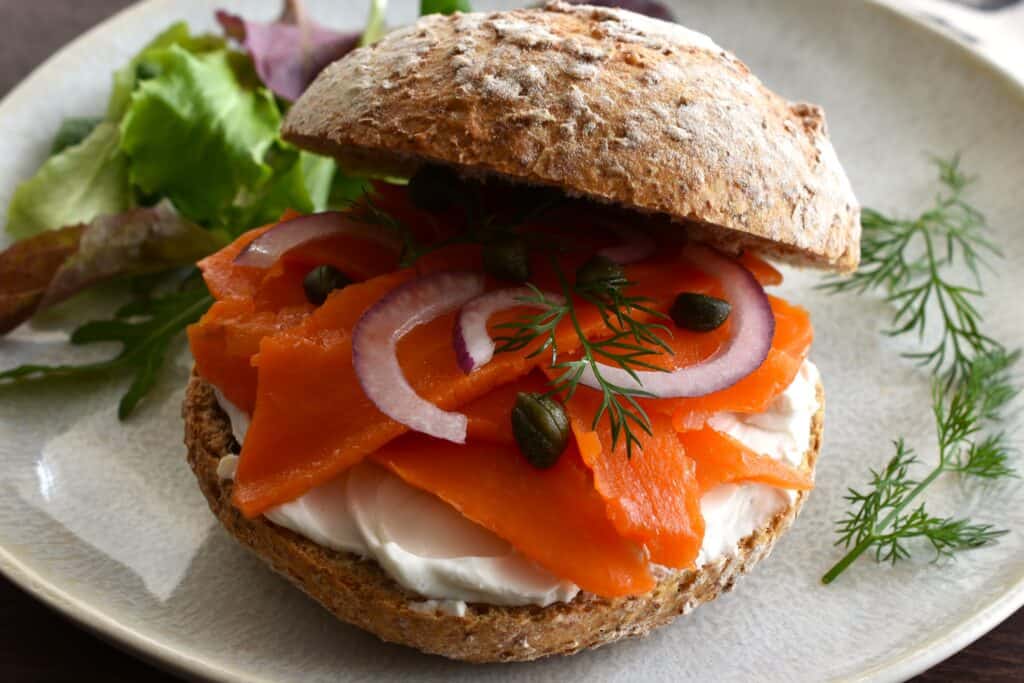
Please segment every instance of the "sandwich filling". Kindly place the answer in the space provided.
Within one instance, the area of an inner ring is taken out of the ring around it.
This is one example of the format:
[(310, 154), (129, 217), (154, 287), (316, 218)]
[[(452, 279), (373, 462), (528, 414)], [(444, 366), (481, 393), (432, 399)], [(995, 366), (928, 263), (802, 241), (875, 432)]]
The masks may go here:
[[(353, 553), (376, 561), (395, 582), (427, 599), (412, 605), (462, 616), (468, 603), (545, 606), (574, 599), (580, 588), (547, 572), (490, 531), (466, 519), (453, 508), (375, 464), (361, 463), (336, 479), (263, 513), (267, 519), (329, 549)], [(805, 360), (796, 378), (764, 413), (748, 415), (723, 412), (714, 415), (708, 422), (758, 453), (799, 467), (811, 445), (812, 419), (820, 407), (817, 395), (818, 371), (811, 362)], [(740, 540), (766, 525), (793, 501), (794, 491), (757, 483), (721, 484), (701, 496), (700, 507), (706, 527), (696, 568), (737, 553)], [(251, 418), (218, 393), (218, 403), (229, 417), (236, 440), (243, 443)], [(238, 456), (223, 456), (218, 474), (224, 479), (234, 479)]]
[(763, 290), (783, 280), (777, 270), (749, 253), (734, 257), (686, 241), (685, 228), (532, 189), (463, 181), (444, 169), (425, 167), (405, 186), (376, 183), (371, 194), (344, 212), (295, 217), (252, 231), (199, 264), (216, 303), (188, 333), (198, 373), (216, 388), (241, 446), (237, 460), (223, 459), (224, 476), (232, 475), (232, 503), (247, 517), (263, 516), (325, 546), (371, 556), (397, 583), (428, 599), (499, 604), (546, 604), (570, 599), (579, 590), (607, 597), (641, 594), (654, 587), (659, 569), (688, 570), (733, 551), (737, 542), (789, 504), (791, 493), (814, 486), (805, 458), (817, 406), (815, 370), (806, 360), (813, 334), (807, 312)]

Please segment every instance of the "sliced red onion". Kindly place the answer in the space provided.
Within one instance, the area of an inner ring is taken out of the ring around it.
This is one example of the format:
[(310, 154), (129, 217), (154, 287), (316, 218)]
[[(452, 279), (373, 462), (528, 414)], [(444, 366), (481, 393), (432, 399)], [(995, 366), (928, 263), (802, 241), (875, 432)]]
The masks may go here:
[(417, 278), (395, 289), (365, 312), (352, 331), (353, 366), (362, 389), (380, 411), (413, 430), (460, 444), (465, 443), (468, 421), (464, 414), (445, 411), (419, 396), (404, 376), (396, 352), (397, 342), (414, 328), (460, 307), (483, 292), (485, 283), (483, 274), (463, 272), (446, 272)]
[(260, 268), (269, 268), (285, 253), (303, 244), (326, 237), (339, 234), (347, 234), (378, 243), (396, 250), (401, 249), (401, 243), (398, 237), (377, 226), (353, 220), (344, 213), (335, 211), (306, 215), (283, 221), (265, 232), (253, 241), (234, 259), (235, 264)]
[[(731, 387), (761, 366), (770, 351), (775, 327), (775, 319), (766, 294), (752, 274), (739, 263), (703, 246), (690, 245), (683, 249), (683, 259), (722, 283), (726, 298), (732, 305), (730, 337), (723, 347), (703, 362), (669, 372), (639, 371), (635, 373), (639, 381), (621, 367), (598, 363), (599, 372), (605, 381), (626, 388), (645, 391), (657, 398), (684, 398), (704, 396)], [(592, 368), (588, 365), (579, 381), (587, 387), (600, 388)]]
[(652, 238), (639, 230), (631, 230), (609, 224), (608, 229), (613, 232), (623, 240), (623, 244), (598, 250), (598, 254), (603, 256), (616, 263), (623, 265), (634, 263), (647, 259), (656, 252), (656, 244)]
[[(545, 308), (535, 300), (537, 292), (527, 287), (498, 290), (484, 294), (467, 303), (461, 311), (454, 330), (454, 346), (460, 368), (467, 374), (489, 362), (493, 357), (496, 346), (487, 329), (487, 322), (492, 315), (501, 310), (521, 306)], [(556, 304), (564, 304), (565, 298), (555, 293), (541, 292), (544, 298)]]

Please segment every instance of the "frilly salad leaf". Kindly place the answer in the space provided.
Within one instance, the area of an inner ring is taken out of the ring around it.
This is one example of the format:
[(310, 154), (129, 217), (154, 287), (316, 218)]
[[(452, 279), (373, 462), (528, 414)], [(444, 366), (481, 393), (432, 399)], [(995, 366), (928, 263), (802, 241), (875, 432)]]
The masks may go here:
[(133, 206), (134, 198), (129, 179), (127, 160), (119, 149), (120, 135), (116, 123), (105, 122), (100, 124), (81, 142), (48, 159), (34, 176), (17, 187), (13, 195), (8, 212), (7, 232), (16, 238), (24, 238), (41, 232), (88, 221), (98, 215), (118, 213)]
[(179, 22), (174, 24), (149, 43), (126, 65), (114, 73), (112, 90), (108, 105), (107, 119), (118, 122), (125, 114), (131, 102), (132, 95), (140, 81), (158, 75), (158, 67), (153, 60), (160, 52), (175, 45), (193, 54), (202, 54), (213, 51), (224, 49), (227, 44), (222, 37), (208, 34), (193, 36), (184, 22)]
[[(352, 50), (360, 44), (361, 32), (341, 32), (326, 28), (309, 19), (300, 0), (288, 0), (281, 16), (277, 21), (269, 23), (251, 21), (224, 11), (217, 11), (217, 19), (227, 35), (241, 43), (253, 60), (253, 64), (263, 83), (277, 95), (288, 101), (295, 101), (323, 69)], [(379, 17), (379, 12), (374, 6), (371, 17)]]
[(140, 76), (152, 75), (153, 71), (147, 60), (152, 55), (175, 44), (197, 54), (225, 47), (224, 39), (214, 36), (191, 37), (186, 24), (180, 23), (174, 25), (150, 43), (124, 67), (115, 73), (106, 118), (70, 118), (63, 123), (55, 138), (50, 157), (33, 177), (23, 182), (15, 191), (8, 210), (7, 231), (14, 238), (24, 238), (42, 232), (89, 221), (99, 215), (113, 214), (130, 209), (136, 205), (135, 193), (130, 183), (128, 162), (120, 148), (119, 123), (127, 109)]
[(420, 15), (438, 14), (437, 13), (449, 15), (455, 12), (472, 12), (469, 0), (421, 0), (420, 5)]
[(209, 225), (221, 225), (239, 193), (261, 185), (271, 178), (273, 170), (263, 159), (277, 139), (281, 116), (271, 94), (263, 88), (250, 86), (245, 80), (247, 64), (241, 55), (224, 50), (195, 55), (175, 45), (151, 54), (148, 59), (159, 71), (159, 75), (141, 82), (132, 97), (132, 101), (121, 125), (121, 147), (130, 159), (130, 179), (146, 193), (170, 198), (181, 212), (193, 220)]
[(291, 209), (304, 214), (326, 210), (336, 168), (332, 159), (282, 145), (271, 150), (269, 161), (272, 166), (279, 169), (270, 180), (254, 192), (243, 194), (231, 209), (227, 224), (232, 225), (259, 225), (278, 220), (285, 211)]
[(18, 242), (0, 254), (0, 333), (6, 333), (38, 312), (67, 299), (93, 285), (117, 276), (146, 274), (189, 264), (224, 245), (222, 237), (183, 219), (169, 204), (163, 203), (155, 207), (131, 210), (120, 214), (100, 217), (89, 223), (46, 232)]

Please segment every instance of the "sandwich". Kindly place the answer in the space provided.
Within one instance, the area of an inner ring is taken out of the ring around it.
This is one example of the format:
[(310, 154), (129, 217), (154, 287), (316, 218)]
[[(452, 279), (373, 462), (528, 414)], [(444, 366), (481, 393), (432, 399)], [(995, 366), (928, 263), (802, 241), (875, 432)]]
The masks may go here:
[(542, 8), (426, 17), (328, 66), (288, 112), (283, 136), (298, 147), (334, 157), (347, 170), (376, 178), (367, 194), (342, 211), (298, 216), (250, 232), (199, 264), (216, 304), (188, 333), (196, 366), (183, 404), (189, 463), (214, 514), (231, 535), (344, 622), (420, 651), (473, 662), (520, 661), (579, 651), (650, 632), (723, 593), (765, 556), (794, 520), (811, 491), (822, 438), (825, 391), (809, 353), (814, 331), (807, 311), (764, 290), (783, 281), (771, 260), (845, 273), (859, 262), (859, 207), (828, 138), (823, 112), (815, 105), (790, 103), (761, 84), (741, 61), (697, 32), (625, 11), (555, 2)]

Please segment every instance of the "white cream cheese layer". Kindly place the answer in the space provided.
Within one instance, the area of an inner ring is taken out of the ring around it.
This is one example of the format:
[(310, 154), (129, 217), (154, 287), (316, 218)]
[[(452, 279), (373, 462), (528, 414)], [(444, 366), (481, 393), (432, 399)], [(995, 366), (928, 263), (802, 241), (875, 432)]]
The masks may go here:
[[(434, 496), (410, 486), (394, 474), (366, 462), (355, 467), (340, 478), (312, 490), (296, 500), (267, 511), (266, 518), (328, 548), (351, 552), (375, 560), (394, 581), (427, 599), (413, 607), (452, 614), (464, 614), (466, 602), (500, 605), (546, 605), (572, 599), (580, 590), (570, 582), (559, 579), (515, 551), (508, 543), (471, 521)], [(714, 429), (727, 433), (756, 452), (799, 465), (810, 444), (811, 421), (818, 408), (816, 367), (807, 361), (794, 381), (765, 413), (754, 415), (718, 413), (709, 420)], [(792, 502), (793, 493), (760, 484), (722, 485), (707, 493), (700, 503), (706, 529), (698, 566), (736, 552), (740, 540), (765, 524)], [(217, 400), (228, 415), (237, 441), (243, 442), (250, 419), (217, 392)], [(222, 478), (233, 478), (237, 456), (224, 456), (217, 471)]]

